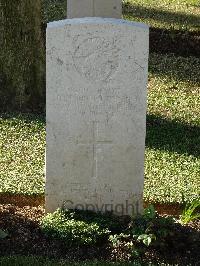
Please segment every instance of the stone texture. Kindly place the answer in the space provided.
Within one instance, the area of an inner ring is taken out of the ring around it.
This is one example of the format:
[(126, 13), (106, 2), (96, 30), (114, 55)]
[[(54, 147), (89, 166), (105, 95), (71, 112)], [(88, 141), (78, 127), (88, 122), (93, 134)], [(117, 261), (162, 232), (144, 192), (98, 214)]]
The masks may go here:
[(114, 19), (92, 18), (70, 19), (48, 24), (47, 33), (47, 142), (46, 165), (46, 212), (51, 212), (62, 206), (67, 208), (92, 209), (104, 211), (112, 209), (116, 214), (127, 214), (141, 212), (142, 204), (144, 176), (144, 159), (146, 120), (146, 94), (148, 59), (148, 46), (149, 30), (147, 26), (143, 24)]
[(120, 0), (68, 0), (67, 3), (67, 18), (73, 18), (92, 17), (117, 18), (121, 18), (122, 14), (122, 1)]

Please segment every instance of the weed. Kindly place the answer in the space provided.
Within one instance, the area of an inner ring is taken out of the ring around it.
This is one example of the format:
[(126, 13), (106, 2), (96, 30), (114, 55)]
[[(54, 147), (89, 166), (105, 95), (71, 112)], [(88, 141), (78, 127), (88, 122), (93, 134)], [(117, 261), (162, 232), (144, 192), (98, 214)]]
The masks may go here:
[(191, 203), (188, 203), (183, 211), (183, 212), (180, 217), (180, 221), (182, 224), (186, 224), (193, 221), (194, 220), (199, 219), (200, 217), (200, 211), (199, 213), (200, 207), (200, 200), (195, 200)]

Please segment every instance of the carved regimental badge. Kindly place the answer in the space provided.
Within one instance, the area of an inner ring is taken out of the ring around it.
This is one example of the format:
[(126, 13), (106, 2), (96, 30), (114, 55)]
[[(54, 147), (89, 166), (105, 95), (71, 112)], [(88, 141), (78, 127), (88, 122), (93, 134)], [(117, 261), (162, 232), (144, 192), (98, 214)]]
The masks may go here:
[(117, 47), (117, 41), (113, 38), (109, 40), (104, 38), (94, 37), (92, 38), (88, 38), (76, 41), (75, 50), (73, 55), (74, 65), (78, 72), (88, 80), (95, 82), (98, 81), (108, 81), (113, 74), (115, 73), (118, 68), (119, 62), (118, 64), (119, 58), (119, 50)]

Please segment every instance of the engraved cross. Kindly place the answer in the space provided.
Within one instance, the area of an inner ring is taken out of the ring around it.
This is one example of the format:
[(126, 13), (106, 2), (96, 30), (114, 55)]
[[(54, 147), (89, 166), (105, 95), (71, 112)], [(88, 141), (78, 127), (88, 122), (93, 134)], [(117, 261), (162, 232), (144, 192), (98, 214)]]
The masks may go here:
[(92, 141), (90, 141), (87, 143), (77, 143), (80, 145), (92, 145), (92, 156), (93, 160), (92, 171), (92, 176), (93, 178), (97, 178), (97, 172), (98, 160), (98, 156), (97, 152), (99, 144), (100, 145), (108, 145), (113, 143), (112, 140), (98, 140), (99, 131), (98, 130), (98, 121), (93, 121), (92, 124)]

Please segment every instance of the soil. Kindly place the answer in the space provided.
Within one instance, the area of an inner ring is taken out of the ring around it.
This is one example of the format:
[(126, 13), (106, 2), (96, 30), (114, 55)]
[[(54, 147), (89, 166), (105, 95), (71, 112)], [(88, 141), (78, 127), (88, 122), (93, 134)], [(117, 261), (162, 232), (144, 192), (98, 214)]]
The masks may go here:
[[(50, 239), (41, 232), (39, 225), (40, 220), (45, 214), (44, 206), (26, 206), (22, 207), (12, 204), (0, 204), (0, 228), (9, 233), (7, 238), (0, 240), (0, 256), (20, 255), (31, 256), (29, 255), (43, 256), (58, 259), (66, 259), (71, 261), (88, 260), (99, 259), (97, 260), (112, 261), (118, 259), (129, 259), (123, 246), (120, 250), (112, 250), (106, 242), (103, 246), (84, 247), (78, 248), (72, 248), (66, 247), (62, 241), (54, 239)], [(200, 221), (195, 221), (186, 226), (176, 223), (172, 229), (173, 233), (173, 236), (168, 244), (167, 248), (162, 248), (162, 246), (148, 248), (141, 258), (143, 262), (160, 262), (171, 263), (181, 265), (200, 265), (200, 255), (199, 251), (200, 245)]]

